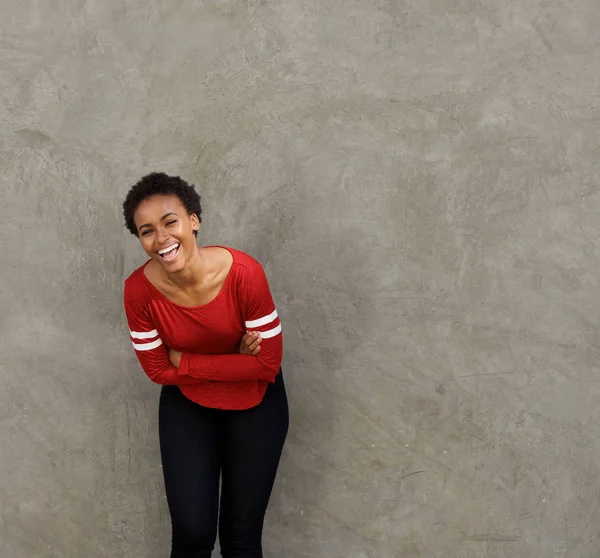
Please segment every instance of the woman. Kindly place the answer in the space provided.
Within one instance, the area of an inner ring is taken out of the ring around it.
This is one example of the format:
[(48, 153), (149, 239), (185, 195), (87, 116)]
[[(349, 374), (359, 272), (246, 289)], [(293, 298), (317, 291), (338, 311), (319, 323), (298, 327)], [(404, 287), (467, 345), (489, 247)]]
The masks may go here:
[[(123, 205), (126, 227), (137, 237), (150, 259), (125, 281), (124, 302), (133, 347), (142, 367), (151, 380), (162, 385), (159, 406), (159, 437), (166, 493), (172, 521), (172, 558), (209, 558), (216, 539), (218, 514), (221, 552), (224, 558), (260, 558), (263, 522), (288, 427), (288, 405), (281, 371), (282, 345), (281, 326), (263, 269), (257, 261), (240, 251), (222, 247), (198, 247), (196, 240), (201, 220), (200, 198), (193, 187), (180, 178), (154, 173), (143, 178), (131, 188)], [(219, 476), (222, 480), (219, 503)]]

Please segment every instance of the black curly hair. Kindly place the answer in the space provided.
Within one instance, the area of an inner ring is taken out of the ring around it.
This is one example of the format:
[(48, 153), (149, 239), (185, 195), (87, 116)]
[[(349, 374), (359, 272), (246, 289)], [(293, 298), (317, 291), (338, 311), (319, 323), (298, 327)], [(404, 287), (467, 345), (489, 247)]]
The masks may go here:
[[(177, 196), (189, 214), (195, 214), (201, 223), (201, 212), (202, 212), (199, 194), (195, 191), (194, 187), (178, 176), (170, 176), (164, 173), (158, 173), (154, 172), (143, 177), (130, 189), (123, 204), (123, 212), (125, 220), (125, 227), (135, 236), (139, 236), (134, 221), (134, 212), (142, 201), (154, 195), (173, 195)], [(197, 236), (198, 231), (193, 232)]]

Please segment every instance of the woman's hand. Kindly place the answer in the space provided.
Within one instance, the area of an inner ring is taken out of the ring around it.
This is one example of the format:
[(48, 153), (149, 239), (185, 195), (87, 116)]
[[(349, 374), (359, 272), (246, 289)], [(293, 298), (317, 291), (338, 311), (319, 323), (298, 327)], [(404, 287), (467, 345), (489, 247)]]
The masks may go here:
[(179, 368), (182, 354), (181, 352), (170, 349), (169, 352), (169, 357), (171, 364), (175, 367)]
[(239, 346), (239, 350), (240, 354), (247, 354), (253, 356), (257, 356), (260, 351), (260, 346), (262, 339), (258, 332), (247, 332), (243, 337), (241, 341)]

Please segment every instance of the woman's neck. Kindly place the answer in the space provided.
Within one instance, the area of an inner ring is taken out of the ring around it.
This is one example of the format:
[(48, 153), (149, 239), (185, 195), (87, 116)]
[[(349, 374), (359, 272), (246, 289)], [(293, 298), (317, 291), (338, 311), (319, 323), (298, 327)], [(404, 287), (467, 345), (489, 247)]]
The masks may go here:
[(198, 245), (196, 252), (195, 250), (183, 269), (175, 273), (170, 274), (165, 272), (165, 278), (168, 283), (172, 284), (176, 288), (184, 290), (192, 288), (203, 283), (209, 267), (209, 262), (201, 249)]

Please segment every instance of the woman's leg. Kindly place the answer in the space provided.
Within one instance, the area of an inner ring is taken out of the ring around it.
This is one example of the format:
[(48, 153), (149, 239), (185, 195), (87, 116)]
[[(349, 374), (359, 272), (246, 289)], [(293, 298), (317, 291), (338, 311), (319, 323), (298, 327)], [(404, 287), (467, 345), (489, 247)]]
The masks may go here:
[(172, 545), (171, 558), (210, 558), (216, 538), (218, 510), (218, 500), (220, 465), (220, 438), (218, 430), (219, 415), (213, 410), (202, 407), (189, 400), (174, 386), (164, 386), (161, 392), (159, 408), (159, 430), (161, 454), (166, 493), (171, 516), (172, 528)]
[(287, 399), (281, 371), (273, 384), (269, 385), (263, 401), (256, 407), (243, 411), (229, 411), (223, 425), (223, 461), (221, 507), (219, 525), (219, 535), (222, 557), (227, 558), (262, 558), (262, 532), (264, 517), (271, 493), (288, 428), (289, 417)]

